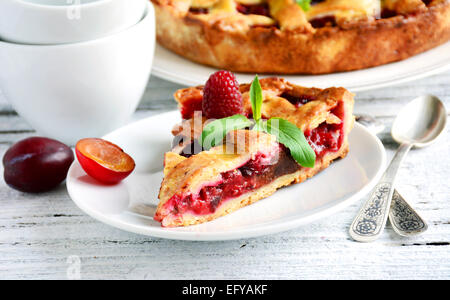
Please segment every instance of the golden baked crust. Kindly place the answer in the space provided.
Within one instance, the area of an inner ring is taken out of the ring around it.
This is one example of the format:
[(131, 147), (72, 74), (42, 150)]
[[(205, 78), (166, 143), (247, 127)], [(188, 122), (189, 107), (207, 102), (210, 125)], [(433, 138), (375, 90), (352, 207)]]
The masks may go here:
[[(292, 74), (319, 74), (362, 69), (402, 60), (442, 44), (450, 39), (450, 0), (431, 0), (427, 6), (420, 0), (384, 0), (384, 8), (395, 11), (396, 16), (379, 19), (358, 16), (343, 17), (337, 20), (336, 26), (331, 27), (313, 28), (305, 19), (298, 7), (285, 2), (290, 0), (269, 0), (272, 18), (256, 15), (216, 14), (207, 18), (203, 15), (189, 12), (191, 0), (152, 0), (156, 9), (157, 29), (157, 38), (160, 44), (178, 54), (199, 63), (237, 72)], [(284, 9), (274, 10), (273, 1)], [(343, 0), (332, 0), (339, 2)]]
[[(353, 108), (353, 94), (342, 88), (330, 88), (326, 89), (306, 88), (294, 85), (279, 78), (265, 78), (260, 81), (263, 92), (262, 114), (264, 118), (279, 117), (290, 121), (295, 124), (305, 132), (317, 128), (321, 123), (334, 124), (343, 123), (343, 138), (341, 146), (338, 150), (317, 158), (315, 166), (311, 168), (302, 168), (292, 173), (281, 176), (271, 182), (241, 196), (223, 201), (212, 214), (198, 215), (189, 212), (179, 213), (173, 212), (173, 208), (165, 204), (174, 196), (196, 195), (206, 184), (210, 185), (220, 181), (221, 175), (225, 172), (239, 168), (259, 154), (264, 153), (267, 157), (280, 149), (275, 136), (251, 130), (239, 130), (228, 133), (233, 137), (226, 139), (227, 144), (218, 146), (186, 158), (174, 153), (181, 147), (175, 147), (173, 151), (166, 153), (164, 163), (164, 179), (162, 183), (159, 196), (160, 200), (155, 217), (164, 227), (186, 226), (206, 222), (225, 215), (268, 196), (280, 188), (295, 183), (299, 183), (313, 176), (320, 171), (328, 167), (332, 161), (340, 157), (345, 157), (348, 151), (348, 135), (354, 125)], [(176, 91), (175, 96), (181, 107), (193, 99), (201, 98), (202, 92), (202, 87), (192, 87)], [(194, 134), (188, 142), (196, 139), (202, 130), (192, 130), (193, 119), (187, 119), (180, 125), (175, 126), (172, 133), (176, 136)], [(251, 112), (248, 96), (250, 85), (243, 84), (239, 87), (243, 95), (246, 113)], [(305, 104), (297, 105), (289, 101), (288, 97), (296, 97), (309, 100)], [(200, 129), (206, 123), (200, 118)]]

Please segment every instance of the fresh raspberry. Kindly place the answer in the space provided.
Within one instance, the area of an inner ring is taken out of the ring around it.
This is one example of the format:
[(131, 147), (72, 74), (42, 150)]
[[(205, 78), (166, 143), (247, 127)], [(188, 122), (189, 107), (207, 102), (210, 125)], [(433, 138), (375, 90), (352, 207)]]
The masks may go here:
[(233, 73), (226, 71), (218, 71), (210, 76), (204, 87), (203, 93), (202, 110), (205, 117), (209, 119), (214, 118), (216, 119), (228, 117), (237, 114), (243, 114), (243, 99), (239, 89), (239, 85)]

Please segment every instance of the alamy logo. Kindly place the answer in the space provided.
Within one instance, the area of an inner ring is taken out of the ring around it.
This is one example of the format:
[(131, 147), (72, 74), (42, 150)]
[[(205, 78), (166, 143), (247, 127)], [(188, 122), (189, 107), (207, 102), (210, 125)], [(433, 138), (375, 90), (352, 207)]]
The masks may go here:
[(77, 280), (81, 279), (81, 261), (78, 255), (72, 255), (67, 258), (66, 263), (69, 265), (66, 272), (67, 278), (67, 279), (72, 280)]
[(77, 20), (81, 19), (81, 0), (67, 0), (67, 18), (70, 20)]

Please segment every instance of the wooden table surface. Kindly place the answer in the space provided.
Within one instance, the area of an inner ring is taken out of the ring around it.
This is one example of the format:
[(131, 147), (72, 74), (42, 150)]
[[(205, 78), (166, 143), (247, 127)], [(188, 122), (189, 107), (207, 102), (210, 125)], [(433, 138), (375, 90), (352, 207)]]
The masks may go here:
[[(122, 231), (103, 224), (86, 215), (69, 198), (64, 184), (56, 190), (38, 195), (21, 193), (7, 187), (2, 177), (0, 181), (0, 279), (58, 279), (73, 278), (72, 268), (75, 264), (81, 272), (74, 278), (89, 279), (450, 279), (450, 130), (448, 125), (444, 136), (434, 145), (425, 149), (412, 151), (405, 160), (398, 177), (398, 189), (429, 223), (429, 230), (422, 235), (411, 238), (399, 237), (394, 233), (389, 224), (379, 240), (368, 244), (355, 242), (348, 236), (348, 229), (363, 200), (330, 217), (287, 232), (256, 238), (219, 242), (195, 242), (175, 241), (146, 237)], [(395, 115), (408, 101), (423, 93), (432, 93), (441, 98), (450, 110), (450, 71), (443, 74), (392, 87), (357, 93), (355, 113), (367, 113), (375, 116), (386, 125), (385, 131), (380, 135), (390, 158), (397, 146), (390, 136), (389, 131)], [(140, 118), (175, 109), (176, 105), (171, 95), (180, 86), (152, 77), (144, 97), (134, 118)], [(0, 95), (0, 156), (4, 154), (10, 145), (19, 140), (36, 134), (23, 118), (17, 115), (11, 106)]]

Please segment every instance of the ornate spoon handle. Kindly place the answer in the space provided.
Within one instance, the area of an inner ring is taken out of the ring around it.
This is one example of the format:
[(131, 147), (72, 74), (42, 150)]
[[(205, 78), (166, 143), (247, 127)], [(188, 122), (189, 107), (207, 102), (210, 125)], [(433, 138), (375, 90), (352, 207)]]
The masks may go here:
[(419, 234), (427, 230), (428, 226), (427, 224), (421, 217), (406, 201), (395, 189), (393, 194), (391, 208), (389, 212), (389, 219), (394, 230), (398, 234), (402, 236), (410, 236), (414, 235)]
[(350, 228), (350, 235), (354, 240), (362, 242), (371, 242), (378, 238), (385, 226), (388, 215), (391, 199), (393, 192), (392, 184), (386, 182), (382, 182), (377, 185), (369, 198), (361, 209), (357, 216), (354, 220)]
[(402, 144), (399, 148), (379, 183), (377, 184), (370, 197), (360, 210), (350, 227), (349, 233), (354, 240), (362, 242), (370, 242), (376, 240), (384, 229), (388, 216), (394, 189), (395, 177), (403, 159), (411, 148), (412, 144)]

